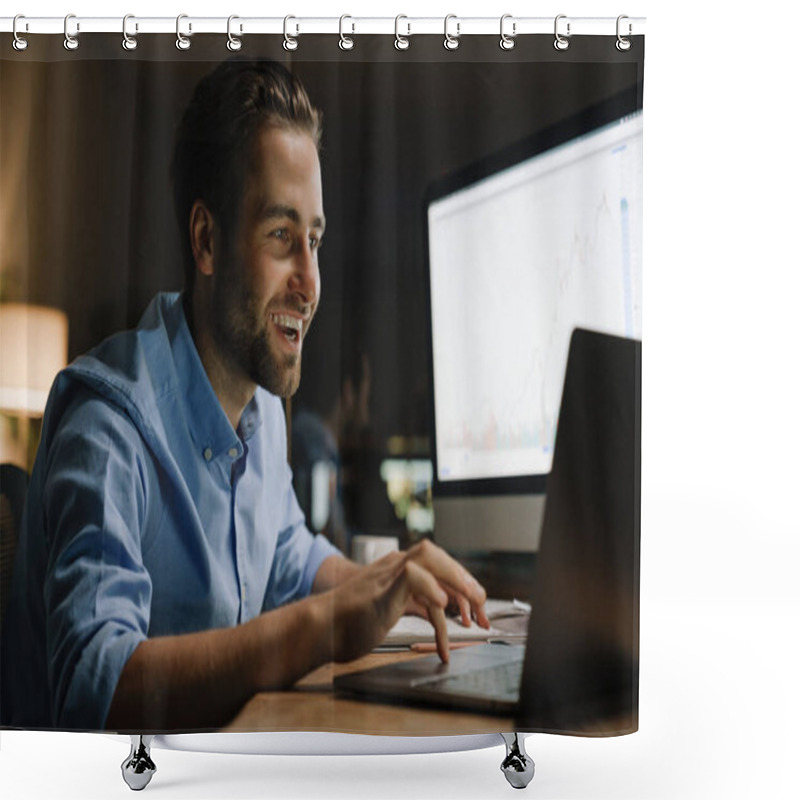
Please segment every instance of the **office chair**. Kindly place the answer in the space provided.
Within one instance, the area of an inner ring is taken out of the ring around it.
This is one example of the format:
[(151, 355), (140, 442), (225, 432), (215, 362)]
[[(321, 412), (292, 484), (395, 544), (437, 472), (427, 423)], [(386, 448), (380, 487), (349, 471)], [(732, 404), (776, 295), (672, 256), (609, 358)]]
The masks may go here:
[(10, 591), (11, 579), (17, 544), (19, 526), (21, 522), (29, 475), (24, 470), (12, 464), (1, 464), (0, 469), (0, 630), (4, 618)]

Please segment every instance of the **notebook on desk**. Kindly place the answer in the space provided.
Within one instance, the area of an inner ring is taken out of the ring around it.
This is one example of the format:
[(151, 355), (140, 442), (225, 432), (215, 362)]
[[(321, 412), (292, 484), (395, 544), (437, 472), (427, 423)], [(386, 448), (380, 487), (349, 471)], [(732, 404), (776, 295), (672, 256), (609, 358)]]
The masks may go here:
[(449, 665), (432, 656), (336, 677), (335, 690), (388, 701), (410, 701), (515, 716), (519, 729), (623, 734), (638, 728), (638, 616), (639, 598), (641, 342), (577, 329), (571, 339), (551, 475), (548, 479), (547, 501), (526, 644), (482, 644), (451, 652)]

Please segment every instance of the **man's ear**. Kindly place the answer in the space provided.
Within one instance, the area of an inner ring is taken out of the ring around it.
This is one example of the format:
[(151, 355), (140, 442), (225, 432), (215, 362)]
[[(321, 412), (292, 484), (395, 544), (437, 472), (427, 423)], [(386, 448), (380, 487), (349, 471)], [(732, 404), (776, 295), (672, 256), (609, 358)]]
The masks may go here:
[(195, 265), (201, 274), (208, 276), (212, 275), (214, 271), (214, 218), (202, 200), (196, 200), (192, 207), (190, 214), (190, 238)]

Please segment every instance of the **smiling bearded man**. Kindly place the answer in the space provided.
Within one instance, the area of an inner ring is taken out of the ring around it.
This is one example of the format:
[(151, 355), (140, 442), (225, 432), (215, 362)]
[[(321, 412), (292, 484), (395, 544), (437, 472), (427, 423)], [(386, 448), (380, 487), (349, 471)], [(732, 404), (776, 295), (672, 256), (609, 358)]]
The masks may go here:
[(356, 659), (378, 645), (396, 620), (407, 610), (425, 614), (435, 626), (440, 657), (449, 658), (444, 608), (454, 602), (468, 625), (472, 614), (485, 626), (485, 592), (463, 568), (428, 541), (363, 568), (347, 560), (323, 536), (309, 533), (292, 488), (281, 397), (289, 397), (299, 385), (302, 345), (320, 298), (319, 245), (325, 227), (319, 155), (320, 119), (299, 80), (278, 64), (231, 60), (200, 81), (178, 131), (173, 164), (174, 200), (184, 255), (185, 292), (155, 296), (136, 330), (116, 334), (59, 374), (51, 392), (31, 481), (3, 636), (1, 724), (32, 728), (143, 730), (209, 729), (226, 724), (255, 692), (288, 686), (325, 662)]

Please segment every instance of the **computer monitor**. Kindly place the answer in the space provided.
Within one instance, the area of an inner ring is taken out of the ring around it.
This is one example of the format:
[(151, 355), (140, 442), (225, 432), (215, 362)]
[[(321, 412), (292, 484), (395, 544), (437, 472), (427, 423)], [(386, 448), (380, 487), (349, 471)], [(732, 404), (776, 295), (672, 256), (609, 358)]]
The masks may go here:
[(504, 551), (537, 552), (570, 338), (575, 327), (641, 339), (642, 115), (640, 95), (635, 90), (611, 98), (432, 185), (424, 201), (428, 264), (429, 356), (431, 385), (434, 539), (447, 550), (460, 554)]

